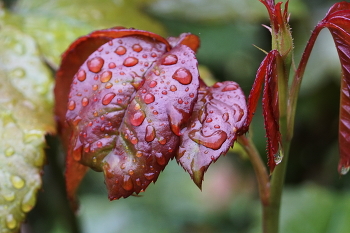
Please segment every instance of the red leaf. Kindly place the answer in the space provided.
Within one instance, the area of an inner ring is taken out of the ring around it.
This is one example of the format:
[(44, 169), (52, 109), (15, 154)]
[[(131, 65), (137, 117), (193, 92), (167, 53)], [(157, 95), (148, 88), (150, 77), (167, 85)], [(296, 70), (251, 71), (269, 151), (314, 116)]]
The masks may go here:
[(198, 187), (201, 188), (203, 177), (210, 164), (218, 159), (221, 155), (226, 153), (229, 148), (233, 143), (237, 136), (237, 132), (242, 128), (247, 116), (247, 110), (245, 96), (237, 83), (231, 81), (227, 81), (222, 83), (217, 83), (212, 87), (202, 86), (199, 92), (198, 100), (194, 108), (192, 115), (187, 127), (181, 131), (181, 143), (177, 157), (177, 160), (190, 175)]
[(346, 2), (339, 2), (332, 6), (324, 19), (319, 23), (315, 29), (316, 32), (325, 27), (329, 29), (334, 40), (340, 60), (342, 68), (341, 94), (340, 109), (339, 136), (340, 158), (339, 166), (338, 166), (340, 174), (346, 174), (350, 167), (350, 119), (349, 115), (350, 110), (349, 106), (350, 102), (349, 98), (350, 84), (350, 3)]

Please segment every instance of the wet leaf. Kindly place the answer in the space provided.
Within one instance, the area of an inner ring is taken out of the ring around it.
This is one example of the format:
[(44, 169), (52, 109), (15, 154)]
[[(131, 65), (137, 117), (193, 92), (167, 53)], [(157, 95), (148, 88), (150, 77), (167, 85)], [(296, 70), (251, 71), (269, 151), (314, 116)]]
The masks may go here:
[(176, 158), (181, 165), (190, 175), (198, 187), (201, 188), (203, 177), (205, 172), (211, 163), (216, 161), (219, 157), (227, 152), (230, 146), (232, 146), (243, 125), (246, 120), (247, 114), (246, 100), (244, 95), (237, 83), (231, 81), (219, 82), (212, 87), (206, 87), (204, 84), (199, 91), (199, 96), (190, 120), (186, 128), (181, 131), (181, 142), (178, 154)]
[(40, 59), (40, 55), (35, 42), (31, 37), (11, 27), (2, 27), (0, 33), (0, 78), (1, 82), (0, 89), (1, 96), (0, 97), (0, 157), (0, 217), (0, 226), (1, 232), (17, 232), (26, 215), (34, 206), (36, 202), (36, 195), (38, 190), (41, 186), (41, 171), (44, 161), (45, 134), (48, 132), (53, 133), (55, 128), (52, 110), (52, 94), (53, 80), (48, 69)]

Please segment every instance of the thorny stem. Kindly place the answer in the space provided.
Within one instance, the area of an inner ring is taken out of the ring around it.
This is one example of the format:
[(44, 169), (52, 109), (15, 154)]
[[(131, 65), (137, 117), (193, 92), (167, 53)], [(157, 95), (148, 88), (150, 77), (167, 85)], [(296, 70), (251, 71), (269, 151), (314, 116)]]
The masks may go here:
[(259, 189), (259, 194), (261, 201), (263, 205), (268, 205), (269, 203), (269, 198), (270, 194), (269, 187), (269, 178), (268, 173), (259, 153), (251, 139), (246, 137), (247, 136), (243, 135), (237, 138), (238, 143), (242, 145), (248, 156), (251, 162), (257, 178)]

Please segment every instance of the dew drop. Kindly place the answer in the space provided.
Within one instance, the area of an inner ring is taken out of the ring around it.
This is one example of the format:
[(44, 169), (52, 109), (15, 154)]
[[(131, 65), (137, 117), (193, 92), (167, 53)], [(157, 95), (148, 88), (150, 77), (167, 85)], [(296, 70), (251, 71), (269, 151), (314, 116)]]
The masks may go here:
[(141, 151), (137, 151), (136, 153), (136, 157), (140, 158), (143, 154)]
[(164, 57), (163, 58), (161, 62), (162, 65), (173, 65), (177, 63), (178, 61), (178, 57), (176, 55), (170, 54)]
[(178, 100), (179, 105), (180, 104), (184, 103), (183, 102), (183, 101), (180, 97)]
[(125, 189), (127, 191), (131, 191), (133, 189), (133, 185), (131, 177), (129, 175), (125, 175), (123, 181), (122, 185), (123, 189)]
[(165, 91), (162, 91), (163, 96), (164, 95), (167, 95), (167, 91), (163, 90)]
[(135, 180), (136, 184), (136, 185), (141, 186), (141, 182), (139, 178), (138, 178)]
[(153, 52), (151, 53), (151, 57), (155, 58), (156, 56), (157, 58), (157, 54)]
[(180, 69), (176, 70), (172, 77), (172, 78), (176, 80), (180, 83), (186, 85), (190, 84), (192, 81), (192, 75), (189, 70), (188, 70), (184, 68), (178, 68)]
[(104, 60), (100, 57), (96, 57), (91, 59), (87, 62), (88, 69), (92, 72), (96, 73), (100, 72), (103, 66), (104, 62)]
[(126, 166), (125, 163), (122, 163), (120, 166), (121, 169), (125, 169)]
[(5, 154), (7, 158), (8, 157), (12, 156), (15, 152), (14, 148), (13, 147), (9, 147), (5, 150)]
[(110, 81), (110, 80), (112, 77), (112, 72), (110, 71), (104, 71), (101, 75), (100, 79), (102, 83), (106, 83), (106, 82)]
[(170, 87), (170, 91), (174, 92), (177, 91), (177, 87), (175, 85), (171, 85)]
[(212, 118), (207, 118), (206, 121), (206, 123), (208, 123), (212, 122)]
[(215, 150), (219, 149), (226, 140), (227, 138), (227, 133), (221, 130), (218, 130), (213, 133), (212, 134), (207, 136), (203, 135), (201, 131), (199, 130), (193, 130), (189, 133), (189, 137), (194, 141), (208, 148)]
[(238, 87), (236, 84), (230, 84), (226, 86), (222, 89), (223, 92), (236, 90)]
[(104, 105), (108, 105), (113, 99), (116, 95), (115, 93), (109, 93), (105, 95), (102, 100), (102, 104)]
[(220, 127), (220, 125), (214, 125), (214, 128), (219, 129)]
[(138, 143), (138, 139), (136, 137), (132, 137), (131, 140), (130, 140), (133, 145), (137, 144)]
[(5, 200), (9, 202), (13, 201), (15, 198), (16, 197), (14, 192), (9, 192), (11, 193), (4, 194), (2, 195)]
[(130, 121), (130, 123), (135, 126), (137, 126), (141, 125), (145, 118), (145, 114), (142, 110), (138, 110), (131, 116)]
[(11, 229), (11, 230), (16, 228), (17, 226), (17, 222), (13, 215), (12, 214), (8, 214), (6, 217), (6, 224), (7, 228)]
[(154, 127), (150, 125), (149, 124), (146, 128), (145, 136), (145, 140), (148, 142), (149, 142), (153, 141), (156, 135)]
[(152, 180), (154, 178), (155, 174), (153, 173), (145, 173), (144, 175), (147, 180)]
[(98, 141), (96, 144), (98, 148), (101, 148), (102, 146), (103, 145), (101, 141)]
[(190, 98), (194, 98), (195, 94), (194, 93), (190, 93), (189, 96)]
[(340, 170), (340, 174), (342, 175), (346, 175), (349, 171), (350, 170), (350, 166), (342, 166)]
[(135, 110), (137, 110), (141, 109), (141, 107), (139, 103), (136, 103), (134, 107)]
[(136, 52), (140, 52), (144, 49), (138, 44), (134, 44), (132, 47), (132, 49)]
[(224, 113), (222, 116), (222, 118), (226, 123), (229, 119), (229, 114), (228, 113)]
[(19, 189), (23, 188), (24, 184), (25, 184), (23, 179), (21, 177), (14, 175), (12, 176), (11, 177), (11, 182), (13, 186), (17, 189)]
[(166, 144), (167, 140), (163, 137), (160, 137), (158, 140), (159, 143), (163, 145)]
[(111, 69), (115, 68), (116, 66), (117, 65), (113, 62), (111, 62), (108, 64), (108, 68)]
[(89, 102), (88, 98), (84, 97), (82, 100), (82, 106), (84, 106), (84, 107), (88, 105), (89, 103)]
[(75, 101), (71, 100), (72, 101), (69, 101), (68, 105), (68, 109), (72, 111), (73, 110), (75, 109), (76, 105)]
[(78, 71), (77, 75), (77, 79), (82, 82), (83, 81), (86, 79), (86, 72), (85, 71), (81, 69), (81, 70)]
[(159, 165), (164, 166), (166, 164), (166, 160), (165, 155), (164, 157), (162, 153), (156, 153), (156, 160)]
[(33, 192), (33, 190), (32, 190), (28, 192), (24, 197), (21, 204), (21, 208), (24, 213), (26, 213), (30, 211), (34, 207), (36, 199), (36, 197)]
[(152, 113), (155, 115), (158, 115), (158, 111), (154, 110)]
[(145, 98), (143, 98), (146, 104), (149, 104), (155, 101), (155, 96), (153, 94), (149, 93), (148, 93), (143, 97)]
[(154, 87), (157, 85), (157, 81), (152, 80), (149, 84), (149, 87), (153, 88)]
[(126, 52), (127, 51), (125, 47), (123, 46), (119, 46), (115, 51), (116, 54), (120, 55), (124, 55)]
[(105, 86), (106, 89), (110, 89), (113, 85), (112, 83), (107, 83)]
[(134, 57), (129, 57), (125, 59), (123, 63), (124, 66), (129, 67), (135, 66), (138, 62), (138, 59)]

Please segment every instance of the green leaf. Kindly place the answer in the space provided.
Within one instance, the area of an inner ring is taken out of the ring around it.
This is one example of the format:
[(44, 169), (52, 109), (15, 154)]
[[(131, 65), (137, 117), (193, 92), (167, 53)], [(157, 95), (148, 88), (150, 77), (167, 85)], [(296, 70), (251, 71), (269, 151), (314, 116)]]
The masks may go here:
[(29, 36), (11, 27), (1, 27), (0, 36), (0, 128), (0, 215), (0, 233), (17, 232), (26, 215), (33, 207), (36, 201), (36, 194), (41, 185), (41, 169), (45, 160), (44, 154), (45, 140), (45, 135), (48, 131), (52, 133), (55, 131), (54, 120), (52, 112), (53, 99), (52, 95), (53, 81), (51, 74), (44, 64), (40, 59), (40, 55), (34, 40)]

